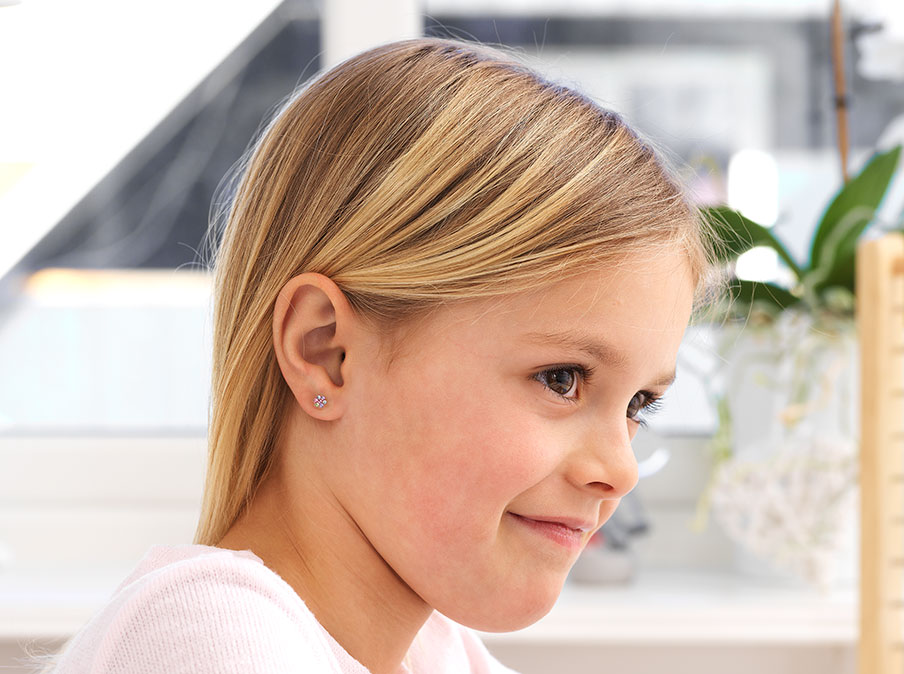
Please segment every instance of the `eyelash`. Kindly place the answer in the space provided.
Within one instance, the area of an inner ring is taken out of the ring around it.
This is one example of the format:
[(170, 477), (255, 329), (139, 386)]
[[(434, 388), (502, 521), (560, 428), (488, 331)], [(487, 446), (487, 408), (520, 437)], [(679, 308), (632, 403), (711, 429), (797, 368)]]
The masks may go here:
[[(544, 376), (552, 372), (569, 371), (577, 375), (578, 380), (584, 385), (589, 383), (594, 372), (595, 368), (578, 365), (567, 365), (548, 368), (535, 374), (533, 378), (540, 382), (543, 386), (564, 400), (574, 403), (576, 399), (560, 394), (549, 387)], [(649, 391), (640, 391), (637, 393), (644, 397), (645, 401), (638, 411), (650, 416), (662, 407), (661, 397)], [(647, 427), (647, 421), (642, 416), (627, 417), (636, 422), (642, 427)]]

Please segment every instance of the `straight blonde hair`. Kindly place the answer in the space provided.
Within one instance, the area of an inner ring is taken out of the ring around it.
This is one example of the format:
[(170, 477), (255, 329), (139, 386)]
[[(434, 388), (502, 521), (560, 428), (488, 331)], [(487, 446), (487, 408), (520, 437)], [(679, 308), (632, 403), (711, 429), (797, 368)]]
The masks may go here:
[(225, 184), (236, 190), (211, 227), (211, 239), (221, 238), (215, 262), (213, 361), (207, 476), (195, 543), (215, 545), (247, 507), (270, 469), (290, 394), (278, 368), (272, 343), (273, 306), (283, 284), (304, 271), (327, 275), (343, 290), (355, 312), (393, 341), (416, 318), (443, 304), (522, 291), (587, 270), (587, 265), (616, 265), (627, 256), (649, 254), (665, 247), (685, 251), (697, 288), (695, 306), (706, 305), (714, 286), (712, 239), (705, 222), (655, 152), (619, 116), (572, 89), (547, 80), (498, 49), (445, 39), (424, 38), (391, 43), (366, 51), (324, 73), (286, 99)]

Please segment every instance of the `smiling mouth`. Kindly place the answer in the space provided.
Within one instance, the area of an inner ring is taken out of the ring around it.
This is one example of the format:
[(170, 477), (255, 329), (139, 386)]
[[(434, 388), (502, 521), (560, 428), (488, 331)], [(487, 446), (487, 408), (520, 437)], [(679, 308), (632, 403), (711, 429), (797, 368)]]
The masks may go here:
[[(583, 526), (576, 527), (568, 526), (568, 524), (556, 521), (550, 521), (528, 518), (512, 512), (508, 512), (519, 525), (523, 526), (526, 530), (539, 535), (571, 551), (580, 551), (583, 547), (588, 529), (584, 530)], [(569, 522), (569, 524), (579, 524), (576, 522)]]

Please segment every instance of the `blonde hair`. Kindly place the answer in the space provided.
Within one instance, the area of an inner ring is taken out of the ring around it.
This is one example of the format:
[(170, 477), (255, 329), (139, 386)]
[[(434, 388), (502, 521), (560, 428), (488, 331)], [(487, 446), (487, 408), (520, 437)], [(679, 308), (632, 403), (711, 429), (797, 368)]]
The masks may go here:
[(441, 304), (518, 292), (586, 270), (588, 264), (616, 264), (627, 256), (666, 247), (684, 250), (697, 287), (696, 306), (706, 303), (713, 285), (711, 238), (704, 221), (653, 150), (616, 115), (572, 89), (550, 82), (499, 50), (447, 39), (424, 38), (391, 43), (366, 51), (329, 70), (289, 97), (235, 169), (238, 185), (229, 204), (215, 266), (214, 347), (207, 479), (195, 543), (215, 545), (244, 510), (271, 466), (290, 392), (281, 375), (272, 346), (272, 316), (276, 296), (287, 281), (302, 272), (319, 272), (337, 283), (358, 315), (391, 338), (418, 317)]

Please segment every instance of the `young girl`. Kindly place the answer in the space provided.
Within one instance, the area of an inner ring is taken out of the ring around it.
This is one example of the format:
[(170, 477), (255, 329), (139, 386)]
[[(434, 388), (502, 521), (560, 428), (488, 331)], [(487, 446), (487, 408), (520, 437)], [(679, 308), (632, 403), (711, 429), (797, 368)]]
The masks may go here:
[(207, 482), (195, 544), (153, 547), (107, 606), (68, 644), (56, 672), (415, 673), (506, 672), (472, 632), (522, 629), (550, 611), (580, 550), (638, 481), (631, 440), (674, 377), (677, 350), (689, 318), (710, 284), (710, 239), (699, 216), (651, 149), (616, 115), (569, 88), (549, 82), (499, 51), (451, 40), (418, 38), (373, 48), (324, 73), (286, 102), (251, 150), (231, 205), (216, 262), (214, 360)]

